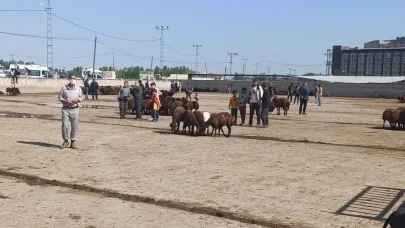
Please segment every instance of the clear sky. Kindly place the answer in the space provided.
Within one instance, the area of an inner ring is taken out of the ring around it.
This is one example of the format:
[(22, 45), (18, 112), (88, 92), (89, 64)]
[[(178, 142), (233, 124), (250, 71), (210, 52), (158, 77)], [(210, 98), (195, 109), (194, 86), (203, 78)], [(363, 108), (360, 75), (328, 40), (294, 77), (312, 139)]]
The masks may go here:
[[(233, 72), (242, 72), (243, 58), (247, 58), (246, 73), (252, 73), (255, 69), (254, 63), (258, 63), (259, 72), (267, 72), (267, 61), (272, 61), (270, 73), (287, 74), (289, 68), (297, 69), (296, 73), (317, 72), (325, 72), (326, 49), (338, 44), (362, 47), (364, 42), (377, 39), (389, 39), (405, 35), (403, 30), (405, 0), (388, 0), (384, 1), (370, 0), (341, 0), (337, 1), (319, 0), (287, 0), (283, 1), (269, 0), (216, 0), (118, 0), (112, 1), (90, 0), (52, 0), (53, 13), (90, 29), (110, 35), (129, 39), (152, 40), (161, 35), (155, 26), (166, 25), (170, 27), (164, 34), (166, 44), (176, 51), (189, 56), (182, 56), (164, 46), (164, 59), (172, 61), (183, 62), (189, 67), (195, 69), (195, 49), (192, 44), (201, 44), (200, 54), (212, 61), (229, 62), (228, 52), (237, 52), (239, 56), (234, 57)], [(38, 39), (0, 34), (1, 47), (0, 58), (10, 60), (13, 53), (16, 60), (32, 61), (46, 65), (46, 39)], [(94, 43), (90, 41), (76, 41), (54, 40), (54, 67), (70, 69), (75, 66), (91, 67)], [(42, 36), (46, 36), (46, 12), (0, 12), (3, 22), (0, 31)], [(131, 42), (114, 39), (98, 35), (99, 40), (131, 55), (155, 57), (154, 66), (159, 64), (159, 56), (160, 42)], [(95, 34), (77, 27), (53, 16), (53, 36), (58, 37), (94, 39)], [(1, 0), (0, 9), (41, 9), (40, 2), (46, 4), (46, 0)], [(150, 59), (135, 58), (115, 52), (115, 66), (119, 68), (133, 65), (150, 66)], [(105, 55), (97, 56), (96, 67), (112, 65), (112, 50), (99, 44), (96, 53)], [(200, 70), (204, 68), (205, 61), (209, 72), (223, 73), (226, 65), (229, 69), (229, 64), (208, 62), (200, 56)], [(181, 63), (165, 62), (169, 66), (181, 65)], [(64, 58), (77, 56), (86, 56), (82, 58)]]

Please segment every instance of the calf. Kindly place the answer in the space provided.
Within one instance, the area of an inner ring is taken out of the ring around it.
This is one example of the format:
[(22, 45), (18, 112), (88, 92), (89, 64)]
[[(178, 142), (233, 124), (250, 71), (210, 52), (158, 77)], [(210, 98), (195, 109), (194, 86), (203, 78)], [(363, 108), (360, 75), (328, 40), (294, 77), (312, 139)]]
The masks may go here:
[[(208, 121), (207, 122), (212, 128), (211, 134), (209, 135), (213, 135), (214, 131), (216, 136), (220, 136), (220, 132), (223, 131), (221, 132), (225, 135), (223, 136), (229, 137), (231, 133), (231, 129), (233, 121), (232, 115), (227, 112), (222, 112), (220, 113), (215, 113), (211, 114)], [(226, 135), (223, 130), (223, 128), (225, 125), (228, 129), (228, 134)]]
[(275, 107), (276, 109), (277, 107), (277, 115), (280, 115), (280, 110), (282, 107), (284, 111), (284, 115), (287, 115), (288, 111), (290, 107), (290, 103), (288, 99), (286, 98), (280, 98), (276, 97), (273, 99), (273, 103)]
[(207, 124), (206, 123), (210, 117), (210, 114), (207, 112), (194, 111), (194, 115), (196, 116), (196, 119), (200, 126), (199, 129), (198, 134), (202, 136), (204, 135), (207, 128)]
[(390, 122), (392, 118), (392, 115), (394, 110), (392, 109), (387, 109), (383, 112), (382, 116), (383, 124), (383, 128), (385, 127), (385, 123), (386, 121)]

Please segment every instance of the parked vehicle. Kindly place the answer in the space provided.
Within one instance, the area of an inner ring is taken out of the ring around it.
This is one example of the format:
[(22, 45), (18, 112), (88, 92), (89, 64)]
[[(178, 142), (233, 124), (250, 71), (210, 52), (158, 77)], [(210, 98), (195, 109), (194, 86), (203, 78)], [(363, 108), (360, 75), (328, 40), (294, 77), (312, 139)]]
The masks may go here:
[(95, 69), (94, 72), (94, 76), (92, 75), (93, 73), (93, 68), (84, 68), (82, 71), (82, 77), (83, 79), (87, 79), (89, 76), (89, 79), (91, 79), (95, 78), (96, 80), (103, 79), (104, 79), (103, 74), (103, 72), (99, 70)]
[(21, 73), (20, 77), (25, 76), (29, 77), (30, 78), (44, 78), (44, 79), (53, 77), (53, 73), (46, 67), (42, 67), (41, 65), (33, 65), (15, 64), (10, 64), (9, 71), (9, 75), (13, 75), (16, 68), (18, 65), (19, 70)]

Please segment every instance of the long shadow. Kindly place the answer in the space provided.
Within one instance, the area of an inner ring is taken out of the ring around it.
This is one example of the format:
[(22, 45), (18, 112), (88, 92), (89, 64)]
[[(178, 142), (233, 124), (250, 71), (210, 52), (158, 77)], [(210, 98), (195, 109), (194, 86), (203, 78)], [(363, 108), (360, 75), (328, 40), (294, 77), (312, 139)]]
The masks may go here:
[(23, 144), (32, 145), (44, 147), (51, 148), (59, 148), (59, 146), (52, 144), (41, 142), (34, 142), (20, 141), (16, 141), (19, 143)]
[(383, 130), (398, 131), (405, 131), (402, 129), (396, 128), (392, 128), (388, 126), (389, 127), (385, 126), (387, 127), (378, 126), (374, 126), (372, 127), (368, 127), (371, 129), (379, 130)]
[[(242, 223), (259, 225), (265, 227), (290, 228), (294, 228), (298, 226), (281, 224), (277, 221), (273, 221), (258, 217), (238, 214), (238, 213), (228, 211), (221, 209), (208, 206), (203, 206), (199, 203), (184, 202), (161, 199), (157, 199), (152, 196), (150, 198), (149, 196), (121, 193), (115, 190), (98, 188), (82, 184), (75, 184), (67, 182), (64, 182), (53, 179), (47, 179), (32, 175), (12, 172), (0, 169), (0, 176), (11, 177), (22, 181), (31, 186), (55, 186), (78, 190), (78, 191), (89, 192), (105, 196), (106, 197), (114, 198), (130, 202), (151, 204), (162, 207), (184, 211), (196, 214), (201, 214), (223, 218), (240, 222)], [(298, 225), (301, 228), (305, 228), (305, 226)]]
[[(405, 190), (401, 189), (381, 187), (372, 186), (368, 186), (360, 192), (334, 213), (334, 214), (354, 217), (368, 219), (373, 220), (382, 221), (387, 214), (401, 198), (405, 195)], [(404, 205), (401, 206), (404, 207)]]

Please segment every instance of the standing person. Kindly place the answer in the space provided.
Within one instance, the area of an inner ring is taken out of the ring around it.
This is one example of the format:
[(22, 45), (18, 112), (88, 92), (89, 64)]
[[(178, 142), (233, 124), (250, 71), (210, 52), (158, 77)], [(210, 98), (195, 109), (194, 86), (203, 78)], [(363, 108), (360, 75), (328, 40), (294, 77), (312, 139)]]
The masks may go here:
[(266, 82), (262, 84), (263, 94), (261, 108), (261, 113), (262, 127), (264, 128), (268, 128), (268, 123), (269, 123), (268, 119), (269, 115), (269, 108), (271, 100), (271, 97), (270, 92), (267, 88)]
[(246, 112), (246, 108), (247, 104), (249, 101), (249, 94), (247, 93), (247, 89), (244, 87), (243, 87), (241, 92), (238, 97), (238, 102), (239, 110), (241, 118), (241, 124), (240, 122), (239, 126), (243, 126), (245, 124)]
[(296, 101), (298, 106), (299, 102), (299, 91), (298, 93), (300, 86), (300, 85), (298, 82), (297, 84), (294, 91), (295, 91), (294, 103), (292, 104), (296, 104)]
[(142, 119), (142, 106), (143, 92), (144, 94), (141, 84), (142, 86), (142, 82), (140, 79), (137, 84), (136, 82), (135, 85), (133, 87), (134, 93), (133, 97), (134, 97), (136, 113), (136, 118), (134, 119)]
[(170, 88), (170, 92), (174, 92), (175, 88), (174, 81), (171, 81)]
[(237, 122), (237, 115), (239, 104), (237, 95), (237, 91), (235, 89), (232, 93), (232, 96), (230, 97), (229, 104), (229, 109), (231, 110), (231, 114), (234, 119), (233, 122), (233, 124), (236, 124)]
[(117, 96), (119, 103), (120, 115), (120, 119), (124, 119), (128, 109), (128, 102), (131, 97), (131, 93), (128, 81), (125, 81), (123, 87), (120, 87), (120, 89)]
[(304, 83), (304, 86), (299, 88), (298, 92), (300, 97), (300, 103), (299, 110), (299, 114), (307, 115), (306, 112), (307, 104), (309, 96), (309, 92), (308, 90), (307, 83)]
[[(274, 97), (276, 96), (276, 89), (271, 82), (270, 82), (269, 86), (268, 91), (270, 95), (270, 101), (272, 102)], [(271, 111), (270, 113), (272, 113)]]
[(230, 93), (232, 88), (231, 84), (228, 84), (227, 90), (228, 88), (228, 93)]
[(157, 122), (159, 118), (159, 110), (161, 106), (161, 105), (160, 101), (159, 96), (156, 89), (153, 89), (152, 92), (152, 97), (151, 101), (152, 105), (152, 122)]
[(18, 77), (21, 76), (21, 72), (18, 65), (16, 63), (16, 68), (14, 70), (14, 75), (13, 80), (14, 78), (13, 82), (17, 84), (18, 84)]
[(319, 96), (319, 89), (317, 84), (315, 84), (315, 93), (314, 91), (315, 99), (315, 106), (318, 106), (319, 104), (319, 98), (318, 100)]
[(253, 118), (254, 112), (256, 112), (257, 122), (257, 126), (260, 126), (261, 121), (260, 114), (260, 110), (261, 100), (263, 95), (263, 91), (262, 88), (258, 83), (256, 79), (255, 80), (254, 78), (253, 83), (250, 93), (250, 111), (249, 122), (249, 126), (252, 126), (253, 122)]
[(76, 86), (76, 77), (72, 74), (69, 78), (69, 83), (61, 88), (58, 96), (58, 100), (63, 104), (62, 111), (62, 137), (64, 141), (60, 148), (63, 149), (69, 146), (69, 137), (71, 141), (70, 148), (77, 149), (75, 144), (79, 121), (79, 105), (83, 98), (83, 94), (81, 88), (78, 86)]
[(323, 89), (319, 83), (318, 86), (319, 90), (318, 95), (318, 106), (321, 106), (321, 98), (323, 94)]
[(295, 92), (294, 83), (291, 83), (288, 87), (288, 94), (287, 98), (290, 102), (291, 104), (292, 102), (292, 98), (294, 94), (295, 96)]
[(178, 90), (179, 86), (179, 82), (177, 80), (174, 85), (175, 86), (175, 90), (174, 93), (175, 93), (179, 92), (179, 88)]
[(147, 80), (145, 84), (145, 88), (148, 89), (149, 87), (149, 80)]
[(145, 95), (146, 89), (142, 81), (143, 80), (139, 80), (138, 82), (140, 87), (142, 88), (142, 99), (145, 99)]
[(89, 90), (90, 85), (89, 82), (89, 78), (88, 78), (84, 81), (85, 95), (85, 99), (88, 100)]
[(90, 90), (90, 94), (92, 95), (92, 99), (93, 101), (95, 97), (97, 101), (98, 99), (98, 92), (99, 86), (95, 79), (93, 77), (93, 81), (91, 82), (89, 90)]
[(193, 87), (191, 86), (189, 82), (187, 82), (186, 91), (186, 99), (191, 101), (192, 99), (191, 100), (191, 95), (193, 91)]

